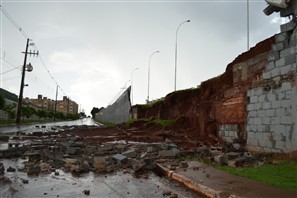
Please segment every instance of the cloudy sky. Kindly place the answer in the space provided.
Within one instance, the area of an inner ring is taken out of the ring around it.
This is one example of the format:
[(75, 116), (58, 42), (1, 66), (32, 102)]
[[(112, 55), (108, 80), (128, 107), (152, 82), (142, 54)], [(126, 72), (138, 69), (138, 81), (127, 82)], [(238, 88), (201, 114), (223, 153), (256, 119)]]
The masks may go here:
[[(180, 23), (188, 19), (192, 22), (183, 24), (179, 29), (178, 38), (177, 90), (196, 87), (203, 81), (223, 73), (227, 65), (239, 55), (247, 50), (247, 0), (228, 0), (156, 1), (75, 1), (49, 0), (45, 1), (23, 0), (0, 0), (1, 4), (16, 24), (12, 24), (4, 13), (0, 12), (1, 51), (0, 86), (18, 95), (21, 78), (21, 73), (19, 69), (11, 70), (15, 67), (20, 67), (23, 63), (26, 40), (22, 33), (14, 26), (20, 26), (25, 34), (34, 42), (40, 54), (39, 58), (33, 57), (28, 57), (28, 63), (32, 64), (34, 68), (33, 72), (27, 73), (25, 83), (30, 85), (24, 89), (24, 97), (36, 98), (38, 94), (55, 99), (56, 81), (60, 87), (58, 99), (62, 98), (65, 94), (80, 105), (88, 115), (92, 107), (106, 106), (112, 102), (124, 88), (131, 84), (131, 75), (135, 68), (140, 68), (133, 73), (133, 103), (144, 104), (148, 93), (148, 68), (150, 55), (156, 51), (161, 51), (152, 56), (150, 64), (150, 99), (156, 99), (164, 96), (174, 90), (175, 40), (176, 30)], [(267, 2), (263, 0), (250, 0), (249, 6), (250, 14), (250, 47), (254, 46), (258, 42), (279, 32), (279, 26), (282, 22), (277, 13), (267, 17), (263, 12)]]

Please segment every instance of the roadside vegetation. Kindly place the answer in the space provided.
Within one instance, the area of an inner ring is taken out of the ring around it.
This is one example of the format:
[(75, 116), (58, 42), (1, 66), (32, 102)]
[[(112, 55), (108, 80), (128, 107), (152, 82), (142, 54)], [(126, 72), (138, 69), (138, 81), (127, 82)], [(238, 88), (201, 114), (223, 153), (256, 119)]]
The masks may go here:
[(148, 122), (144, 125), (148, 125), (147, 126), (151, 124), (158, 125), (158, 126), (167, 127), (172, 125), (174, 121), (175, 120), (169, 120), (155, 119), (143, 118), (141, 119), (132, 119), (126, 122), (123, 123), (126, 125), (130, 125), (136, 122), (143, 121)]
[(271, 185), (277, 186), (285, 189), (297, 191), (297, 160), (292, 160), (288, 161), (282, 161), (276, 164), (265, 164), (261, 166), (253, 167), (234, 168), (226, 166), (217, 166), (216, 168), (236, 175), (244, 177), (262, 182)]

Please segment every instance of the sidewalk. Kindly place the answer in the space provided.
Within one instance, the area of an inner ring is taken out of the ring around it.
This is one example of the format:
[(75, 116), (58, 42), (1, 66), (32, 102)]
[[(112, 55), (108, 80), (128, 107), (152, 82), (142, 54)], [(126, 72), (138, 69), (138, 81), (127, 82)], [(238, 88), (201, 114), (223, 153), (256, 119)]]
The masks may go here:
[(157, 164), (158, 169), (165, 175), (170, 178), (177, 181), (182, 183), (193, 190), (206, 196), (207, 197), (217, 198), (238, 197), (263, 198), (271, 198), (273, 197), (278, 198), (282, 197), (287, 198), (297, 198), (297, 191), (291, 191), (268, 185), (252, 180), (234, 175), (223, 171), (218, 170), (198, 162), (188, 162), (189, 166), (186, 168), (178, 169), (174, 171), (169, 170), (165, 165)]

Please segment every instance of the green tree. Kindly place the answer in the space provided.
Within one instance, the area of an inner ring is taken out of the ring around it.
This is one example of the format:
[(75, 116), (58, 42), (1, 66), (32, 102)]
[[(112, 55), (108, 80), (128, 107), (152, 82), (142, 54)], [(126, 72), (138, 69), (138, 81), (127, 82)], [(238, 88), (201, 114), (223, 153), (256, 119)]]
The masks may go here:
[(0, 109), (2, 109), (2, 111), (5, 105), (5, 100), (3, 95), (0, 95)]
[(23, 116), (29, 119), (32, 115), (36, 113), (36, 110), (32, 107), (22, 107), (22, 116)]
[(37, 112), (37, 116), (40, 118), (44, 118), (44, 120), (47, 116), (47, 112), (44, 110), (38, 110)]
[(7, 111), (8, 117), (9, 119), (13, 119), (16, 118), (16, 114), (15, 109), (16, 105), (15, 103), (11, 103), (13, 104), (6, 105), (5, 104), (3, 109), (6, 113)]
[(100, 109), (96, 107), (93, 107), (92, 111), (91, 109), (91, 114), (93, 118), (95, 118), (95, 114), (100, 112), (103, 108), (102, 106)]

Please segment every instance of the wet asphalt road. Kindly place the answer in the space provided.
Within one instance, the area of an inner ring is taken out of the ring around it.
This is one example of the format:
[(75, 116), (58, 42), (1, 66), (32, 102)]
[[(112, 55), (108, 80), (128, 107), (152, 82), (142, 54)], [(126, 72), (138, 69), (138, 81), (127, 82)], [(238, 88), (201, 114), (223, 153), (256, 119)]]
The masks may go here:
[[(165, 193), (176, 194), (178, 198), (201, 197), (195, 193), (180, 184), (170, 181), (166, 178), (160, 177), (150, 172), (148, 179), (134, 177), (130, 174), (125, 174), (122, 172), (118, 172), (111, 174), (98, 174), (91, 172), (79, 176), (74, 176), (70, 173), (66, 173), (61, 170), (57, 170), (61, 173), (57, 177), (54, 173), (46, 174), (41, 174), (38, 176), (29, 176), (24, 172), (5, 172), (5, 177), (11, 179), (11, 183), (4, 184), (0, 179), (0, 197), (17, 198), (63, 197), (69, 198), (78, 197), (115, 198), (153, 198), (163, 198)], [(7, 167), (15, 167), (13, 168), (21, 167), (24, 160), (18, 159), (14, 160), (3, 160), (4, 166)], [(90, 195), (85, 195), (83, 190), (90, 190)], [(29, 180), (28, 185), (21, 182), (25, 179)]]
[(12, 125), (0, 126), (0, 133), (4, 134), (9, 133), (15, 133), (19, 132), (28, 133), (34, 131), (36, 131), (36, 126), (45, 126), (44, 130), (46, 130), (51, 127), (58, 126), (66, 126), (83, 125), (94, 126), (98, 126), (98, 125), (93, 119), (89, 118), (85, 118), (81, 119), (72, 121), (58, 122), (47, 123), (37, 124), (30, 124)]

